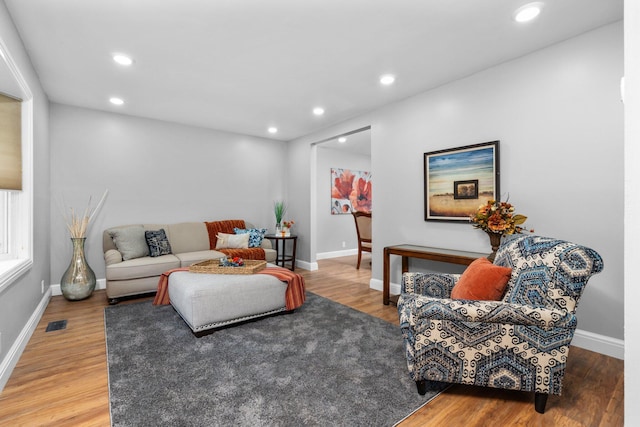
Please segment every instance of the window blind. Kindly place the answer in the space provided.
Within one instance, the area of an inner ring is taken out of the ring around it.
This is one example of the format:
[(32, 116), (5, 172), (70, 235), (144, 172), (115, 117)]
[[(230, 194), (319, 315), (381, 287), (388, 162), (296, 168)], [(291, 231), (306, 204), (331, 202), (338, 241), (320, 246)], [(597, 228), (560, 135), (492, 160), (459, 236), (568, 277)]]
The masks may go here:
[(9, 190), (22, 190), (22, 174), (21, 131), (21, 101), (12, 97), (0, 94), (0, 189)]

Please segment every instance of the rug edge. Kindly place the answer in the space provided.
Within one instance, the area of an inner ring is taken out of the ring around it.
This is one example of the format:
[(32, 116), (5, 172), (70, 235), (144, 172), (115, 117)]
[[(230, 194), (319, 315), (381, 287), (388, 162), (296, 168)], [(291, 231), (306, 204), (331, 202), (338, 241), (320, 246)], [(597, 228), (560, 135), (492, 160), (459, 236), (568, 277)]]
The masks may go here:
[(109, 402), (109, 426), (113, 427), (113, 415), (112, 400), (111, 385), (110, 387), (111, 382), (109, 366), (109, 359), (108, 361), (109, 356), (107, 334), (107, 309), (110, 307), (108, 306), (103, 309), (103, 325), (105, 341), (105, 353), (107, 376), (107, 383)]
[(452, 386), (452, 384), (450, 384), (435, 394), (430, 398), (427, 400), (414, 410), (408, 414), (403, 418), (395, 423), (392, 427), (396, 427), (404, 421), (406, 420), (413, 415), (432, 401)]

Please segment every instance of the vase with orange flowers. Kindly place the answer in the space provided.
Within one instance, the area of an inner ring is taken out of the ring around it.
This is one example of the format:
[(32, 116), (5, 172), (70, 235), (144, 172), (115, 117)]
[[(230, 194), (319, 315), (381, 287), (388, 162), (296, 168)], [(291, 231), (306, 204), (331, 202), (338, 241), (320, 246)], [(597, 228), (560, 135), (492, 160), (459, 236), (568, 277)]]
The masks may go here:
[(494, 200), (488, 200), (486, 204), (480, 206), (475, 213), (470, 216), (470, 220), (473, 224), (473, 227), (483, 230), (489, 235), (492, 252), (487, 258), (493, 262), (503, 236), (525, 232), (533, 232), (533, 229), (528, 230), (521, 226), (527, 220), (526, 216), (519, 214), (515, 214), (515, 209), (513, 205), (507, 202), (502, 202)]
[(291, 227), (295, 224), (295, 221), (291, 220), (287, 220), (289, 221), (283, 221), (282, 224), (282, 235), (283, 237), (287, 237), (290, 236), (290, 231)]

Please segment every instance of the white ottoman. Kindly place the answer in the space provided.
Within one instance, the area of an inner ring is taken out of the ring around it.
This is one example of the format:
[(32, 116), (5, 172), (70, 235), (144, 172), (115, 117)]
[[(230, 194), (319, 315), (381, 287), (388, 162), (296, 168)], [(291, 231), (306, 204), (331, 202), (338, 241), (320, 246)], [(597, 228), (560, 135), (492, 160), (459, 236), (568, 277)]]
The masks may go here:
[(287, 284), (270, 275), (264, 274), (235, 275), (221, 274), (207, 274), (185, 272), (173, 272), (169, 277), (168, 288), (171, 304), (196, 335), (201, 335), (203, 331), (279, 312), (286, 311), (285, 294)]

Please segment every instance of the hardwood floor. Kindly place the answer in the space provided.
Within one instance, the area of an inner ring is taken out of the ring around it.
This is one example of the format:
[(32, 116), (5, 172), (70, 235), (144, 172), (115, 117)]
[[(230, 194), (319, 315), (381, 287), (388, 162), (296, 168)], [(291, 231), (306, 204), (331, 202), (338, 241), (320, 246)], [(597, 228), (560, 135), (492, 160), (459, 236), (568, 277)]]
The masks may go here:
[[(53, 297), (0, 397), (0, 426), (110, 426), (103, 308), (107, 303), (104, 291), (97, 291), (86, 301), (70, 302), (61, 297)], [(623, 426), (623, 361), (576, 347), (572, 347), (567, 366), (562, 396), (549, 396), (545, 414), (536, 413), (533, 406), (533, 394), (457, 385), (450, 388), (399, 425), (403, 427), (425, 426)], [(355, 270), (356, 256), (319, 261), (319, 271), (296, 270), (305, 277), (307, 290), (398, 325), (396, 306), (383, 306), (381, 292), (369, 288), (370, 273), (369, 258), (365, 257), (360, 270)], [(67, 329), (51, 332), (44, 332), (49, 322), (67, 319)]]

